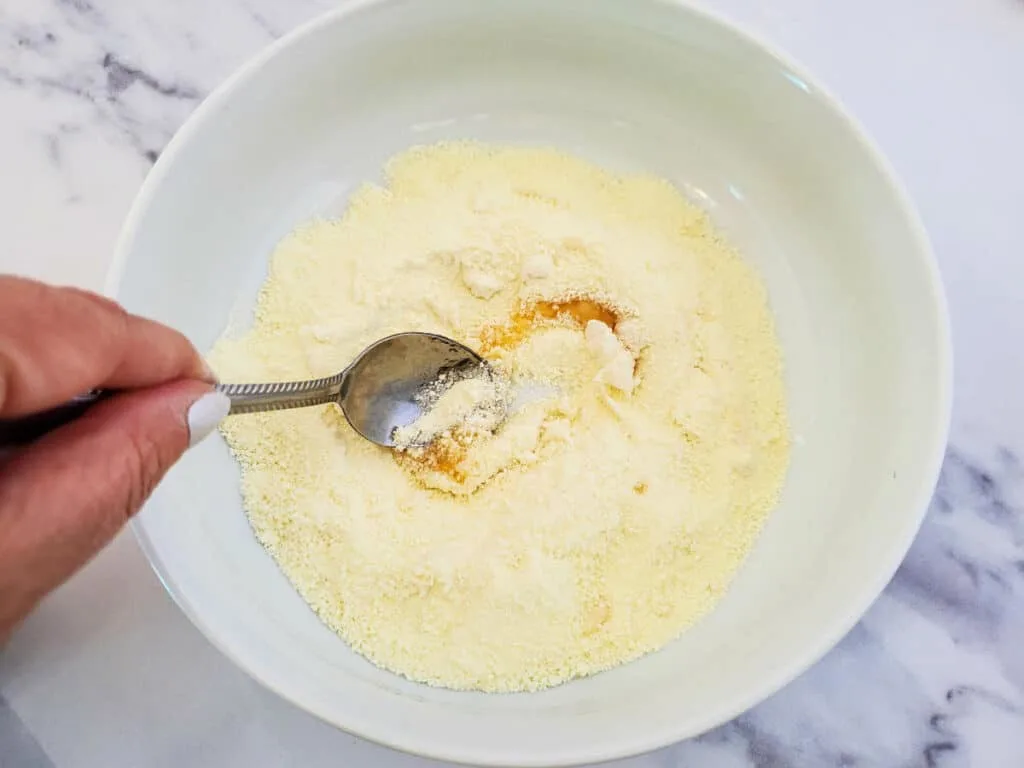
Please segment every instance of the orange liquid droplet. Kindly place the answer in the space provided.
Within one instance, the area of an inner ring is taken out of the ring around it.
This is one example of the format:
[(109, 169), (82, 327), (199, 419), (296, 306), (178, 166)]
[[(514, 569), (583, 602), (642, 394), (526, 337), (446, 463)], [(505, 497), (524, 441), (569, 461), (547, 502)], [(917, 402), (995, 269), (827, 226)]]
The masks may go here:
[(456, 433), (452, 435), (435, 439), (421, 449), (413, 452), (395, 452), (396, 460), (414, 475), (425, 470), (443, 473), (457, 483), (464, 483), (466, 475), (460, 466), (466, 455), (470, 439)]
[(541, 301), (526, 305), (512, 315), (509, 321), (503, 324), (487, 326), (481, 332), (480, 352), (485, 355), (497, 349), (509, 349), (519, 344), (542, 323), (546, 321), (569, 319), (582, 329), (590, 320), (598, 320), (613, 329), (620, 318), (616, 311), (593, 299), (574, 298), (561, 301)]

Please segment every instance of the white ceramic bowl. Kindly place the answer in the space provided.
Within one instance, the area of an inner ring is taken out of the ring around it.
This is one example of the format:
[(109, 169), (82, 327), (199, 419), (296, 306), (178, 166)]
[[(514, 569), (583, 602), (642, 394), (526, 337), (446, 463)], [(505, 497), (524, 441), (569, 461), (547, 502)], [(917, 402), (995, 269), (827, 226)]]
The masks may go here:
[(710, 210), (767, 282), (782, 339), (795, 444), (785, 495), (731, 590), (712, 615), (661, 652), (606, 673), (537, 694), (493, 695), (448, 692), (414, 684), (371, 666), (319, 623), (254, 539), (240, 505), (237, 469), (222, 441), (209, 440), (176, 467), (135, 524), (139, 539), (170, 593), (199, 628), (231, 659), (278, 694), (343, 729), (404, 750), (473, 764), (558, 765), (602, 760), (642, 752), (707, 730), (754, 705), (805, 669), (847, 632), (889, 580), (919, 526), (940, 465), (949, 415), (951, 354), (943, 294), (924, 232), (888, 167), (844, 111), (799, 68), (730, 27), (683, 5), (655, 0), (352, 2), (274, 45), (204, 103), (159, 160), (128, 219), (110, 286), (128, 307), (180, 328), (203, 349), (250, 307), (275, 241), (315, 213), (340, 211), (347, 193), (364, 180), (378, 178), (384, 159), (410, 145), (456, 138), (552, 145), (619, 169), (644, 169), (674, 181)]

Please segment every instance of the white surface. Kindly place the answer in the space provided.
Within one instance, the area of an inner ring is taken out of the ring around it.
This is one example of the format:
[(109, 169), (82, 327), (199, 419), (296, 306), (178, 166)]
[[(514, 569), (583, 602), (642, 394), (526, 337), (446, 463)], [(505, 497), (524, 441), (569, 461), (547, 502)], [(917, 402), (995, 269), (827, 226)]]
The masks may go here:
[[(908, 183), (933, 238), (949, 291), (958, 353), (953, 447), (932, 513), (894, 582), (857, 628), (825, 660), (765, 704), (712, 734), (623, 766), (878, 765), (1017, 766), (1024, 762), (1024, 675), (1019, 650), (1024, 644), (1021, 464), (1024, 367), (1012, 344), (1022, 334), (1019, 201), (1024, 198), (1024, 171), (1017, 143), (1024, 130), (1019, 78), (1024, 62), (1024, 9), (1010, 0), (938, 0), (925, 6), (894, 6), (879, 0), (843, 5), (797, 0), (722, 0), (713, 4), (768, 35), (807, 63), (865, 122)], [(0, 227), (5, 235), (0, 267), (100, 288), (118, 227), (146, 166), (143, 152), (159, 149), (197, 99), (257, 47), (328, 4), (314, 0), (234, 0), (225, 3), (94, 0), (92, 4), (9, 0), (0, 13), (0, 196)], [(0, 690), (57, 766), (275, 764), (424, 766), (432, 763), (393, 753), (337, 732), (261, 690), (214, 651), (167, 600), (130, 539), (122, 538), (81, 575), (47, 602), (0, 657)]]
[(251, 535), (239, 499), (238, 470), (220, 440), (193, 452), (167, 478), (137, 522), (140, 537), (172, 595), (215, 644), (269, 687), (316, 715), (365, 737), (413, 752), (470, 763), (548, 766), (610, 759), (647, 751), (702, 732), (736, 716), (807, 667), (851, 627), (887, 582), (910, 544), (932, 492), (945, 444), (950, 366), (944, 302), (924, 234), (872, 151), (804, 74), (791, 70), (727, 28), (677, 6), (644, 2), (533, 3), (480, 6), (475, 0), (436, 0), (429, 4), (364, 3), (303, 31), (209, 100), (162, 156), (130, 217), (111, 286), (124, 305), (182, 330), (204, 349), (226, 328), (232, 308), (250, 303), (273, 244), (300, 217), (317, 213), (317, 191), (376, 177), (388, 157), (413, 143), (462, 138), (553, 144), (619, 167), (648, 170), (682, 185), (734, 235), (767, 282), (783, 345), (793, 432), (801, 436), (782, 501), (748, 562), (716, 612), (662, 652), (614, 671), (541, 693), (501, 696), (446, 692), (406, 682), (367, 663), (319, 623)]

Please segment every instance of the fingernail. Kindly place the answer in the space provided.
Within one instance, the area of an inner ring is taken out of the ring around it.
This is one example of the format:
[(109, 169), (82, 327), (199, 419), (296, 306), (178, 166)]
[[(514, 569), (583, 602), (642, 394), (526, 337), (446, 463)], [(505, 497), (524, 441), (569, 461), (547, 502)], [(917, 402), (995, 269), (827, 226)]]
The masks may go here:
[(209, 392), (193, 403), (188, 410), (187, 417), (190, 438), (189, 443), (190, 448), (195, 446), (215, 430), (220, 423), (229, 413), (231, 404), (227, 396), (219, 392)]

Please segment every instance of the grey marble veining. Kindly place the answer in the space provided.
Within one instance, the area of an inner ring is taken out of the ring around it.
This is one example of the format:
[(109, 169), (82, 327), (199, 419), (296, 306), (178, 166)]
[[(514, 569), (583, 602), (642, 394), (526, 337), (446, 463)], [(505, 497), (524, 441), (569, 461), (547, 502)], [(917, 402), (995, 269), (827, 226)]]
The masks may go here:
[[(812, 670), (739, 719), (695, 740), (617, 764), (623, 768), (828, 766), (897, 768), (1024, 767), (1024, 422), (1024, 369), (1014, 341), (1024, 335), (1023, 268), (1018, 206), (1024, 198), (1024, 161), (1017, 147), (1024, 130), (1019, 74), (1024, 68), (1024, 6), (988, 0), (973, 4), (942, 0), (912, 10), (873, 0), (841, 7), (804, 0), (707, 2), (783, 43), (820, 73), (860, 113), (904, 174), (930, 228), (948, 284), (958, 349), (955, 428), (938, 489), (924, 527), (888, 589), (853, 631)], [(228, 73), (263, 45), (335, 3), (325, 0), (6, 0), (0, 8), (0, 268), (99, 288), (118, 226), (144, 174), (183, 120)], [(1, 654), (0, 766), (55, 766), (164, 765), (212, 766), (257, 764), (437, 766), (347, 737), (293, 709), (256, 686), (210, 648), (167, 601), (130, 540), (123, 539), (41, 609)], [(95, 595), (113, 593), (120, 599), (97, 601)]]

